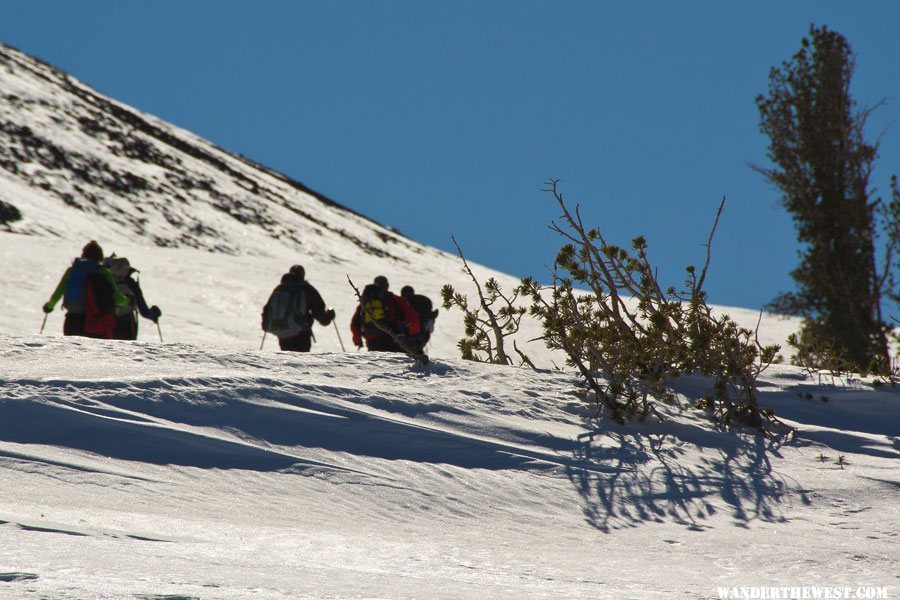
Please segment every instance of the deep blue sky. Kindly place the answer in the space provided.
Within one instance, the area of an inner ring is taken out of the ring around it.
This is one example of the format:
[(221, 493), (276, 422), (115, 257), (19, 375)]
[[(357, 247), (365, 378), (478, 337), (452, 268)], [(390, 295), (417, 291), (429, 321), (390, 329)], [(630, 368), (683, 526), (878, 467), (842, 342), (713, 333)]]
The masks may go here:
[(790, 218), (777, 204), (778, 194), (749, 165), (767, 165), (754, 97), (767, 91), (769, 69), (792, 57), (812, 22), (844, 33), (858, 56), (853, 95), (864, 106), (887, 100), (870, 120), (869, 141), (883, 134), (873, 185), (886, 195), (891, 173), (900, 173), (900, 125), (888, 126), (900, 117), (900, 5), (899, 1), (756, 0), (752, 2), (688, 1), (677, 2), (418, 0), (308, 2), (285, 0), (28, 1), (4, 3), (0, 20), (0, 40), (54, 64), (108, 95), (192, 131), (226, 149), (259, 161), (421, 242), (452, 251), (451, 234), (455, 234), (469, 258), (517, 276), (532, 274), (543, 280), (561, 242), (546, 226), (559, 212), (540, 188), (547, 177), (559, 178), (566, 198), (613, 241), (625, 244), (637, 234), (645, 235), (663, 280), (680, 282), (685, 264), (702, 264), (705, 242), (720, 199), (728, 197), (715, 242), (708, 286), (712, 302), (756, 308), (792, 286), (789, 273), (796, 263), (797, 246)]

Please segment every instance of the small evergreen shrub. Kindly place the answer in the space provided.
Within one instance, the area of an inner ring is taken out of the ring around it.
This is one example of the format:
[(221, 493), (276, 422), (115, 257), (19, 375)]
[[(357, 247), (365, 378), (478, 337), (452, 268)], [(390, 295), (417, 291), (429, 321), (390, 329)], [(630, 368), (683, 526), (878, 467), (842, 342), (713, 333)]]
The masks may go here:
[[(478, 295), (477, 302), (470, 303), (468, 297), (458, 292), (449, 283), (443, 286), (441, 292), (443, 307), (447, 309), (457, 308), (463, 312), (464, 328), (465, 337), (459, 340), (458, 345), (463, 359), (472, 361), (508, 365), (514, 364), (507, 345), (507, 339), (517, 333), (522, 319), (528, 309), (517, 302), (524, 292), (523, 286), (516, 286), (510, 296), (504, 293), (496, 279), (490, 278), (482, 285), (475, 276), (468, 264), (454, 236), (453, 238), (458, 254), (463, 263), (463, 268), (474, 284)], [(530, 359), (521, 351), (513, 340), (513, 351), (518, 354), (522, 363), (535, 368)]]
[(548, 289), (529, 279), (523, 280), (523, 292), (531, 298), (531, 313), (541, 321), (547, 346), (565, 352), (569, 366), (576, 367), (601, 408), (605, 407), (620, 424), (631, 418), (644, 419), (655, 410), (655, 402), (673, 403), (674, 395), (668, 385), (683, 375), (700, 374), (711, 378), (712, 388), (696, 403), (723, 426), (744, 425), (765, 429), (779, 422), (769, 410), (758, 407), (756, 381), (762, 370), (777, 359), (778, 346), (761, 347), (754, 331), (739, 326), (728, 316), (713, 314), (703, 289), (709, 263), (712, 238), (725, 202), (720, 207), (708, 242), (706, 264), (700, 273), (690, 266), (682, 289), (661, 288), (647, 252), (648, 244), (643, 237), (634, 238), (630, 251), (608, 243), (599, 229), (586, 229), (577, 208), (573, 214), (566, 206), (556, 180), (548, 180), (546, 191), (551, 193), (563, 212), (561, 222), (550, 226), (568, 241), (556, 256), (554, 282)]

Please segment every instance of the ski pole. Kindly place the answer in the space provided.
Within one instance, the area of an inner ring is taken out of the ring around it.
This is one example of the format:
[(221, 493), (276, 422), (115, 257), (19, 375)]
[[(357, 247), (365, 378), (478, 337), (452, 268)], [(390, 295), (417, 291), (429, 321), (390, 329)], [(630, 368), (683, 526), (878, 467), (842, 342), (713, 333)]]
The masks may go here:
[(263, 335), (259, 350), (262, 350), (266, 337), (267, 332), (265, 330)]
[(339, 343), (342, 350), (342, 352), (346, 352), (344, 345), (337, 326), (336, 321), (333, 320), (332, 322), (334, 326)]
[(47, 320), (49, 313), (45, 313), (42, 324), (40, 330), (39, 335), (43, 333)]
[(161, 343), (165, 343), (163, 341), (162, 333), (161, 335), (161, 329), (159, 324), (157, 320), (156, 325)]

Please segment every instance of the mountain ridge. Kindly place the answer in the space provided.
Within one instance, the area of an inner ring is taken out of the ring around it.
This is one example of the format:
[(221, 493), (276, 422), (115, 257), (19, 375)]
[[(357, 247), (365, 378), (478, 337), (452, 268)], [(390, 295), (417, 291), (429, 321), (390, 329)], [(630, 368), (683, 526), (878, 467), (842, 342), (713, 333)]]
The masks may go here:
[[(328, 231), (349, 241), (367, 254), (402, 261), (402, 257), (391, 251), (390, 245), (404, 245), (418, 254), (424, 250), (410, 239), (290, 177), (212, 143), (104, 95), (60, 69), (5, 44), (0, 45), (0, 77), (4, 90), (0, 97), (0, 171), (26, 185), (42, 190), (67, 206), (121, 225), (163, 247), (192, 247), (233, 254), (242, 251), (225, 229), (194, 219), (177, 205), (204, 203), (242, 224), (255, 226), (272, 238), (296, 247), (304, 242), (301, 233)], [(366, 225), (366, 235), (320, 214), (324, 210)], [(7, 223), (8, 230), (24, 234), (40, 230), (61, 234), (50, 225), (28, 228)], [(158, 215), (168, 224), (166, 236), (147, 225)], [(4, 200), (28, 217), (29, 211), (10, 199)]]

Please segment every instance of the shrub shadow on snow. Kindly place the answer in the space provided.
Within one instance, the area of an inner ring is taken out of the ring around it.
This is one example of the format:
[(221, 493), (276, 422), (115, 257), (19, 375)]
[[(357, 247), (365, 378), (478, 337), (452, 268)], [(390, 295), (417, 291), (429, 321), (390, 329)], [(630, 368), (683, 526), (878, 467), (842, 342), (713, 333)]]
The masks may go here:
[(759, 402), (797, 430), (788, 439), (773, 439), (750, 433), (719, 432), (699, 413), (689, 410), (690, 398), (698, 398), (709, 392), (712, 384), (704, 377), (683, 377), (672, 388), (682, 396), (684, 411), (664, 422), (632, 423), (621, 427), (608, 420), (587, 419), (585, 433), (575, 454), (576, 462), (595, 463), (613, 467), (613, 474), (569, 468), (568, 475), (583, 499), (585, 516), (591, 524), (604, 532), (651, 522), (677, 521), (696, 531), (710, 527), (710, 515), (727, 510), (736, 525), (746, 526), (754, 521), (781, 522), (784, 504), (798, 500), (807, 505), (810, 501), (805, 491), (789, 484), (773, 469), (770, 457), (779, 457), (782, 449), (810, 449), (821, 456), (834, 454), (859, 455), (890, 459), (900, 459), (900, 387), (875, 388), (858, 379), (841, 381), (831, 378), (823, 383), (822, 378), (799, 371), (776, 372), (760, 383)]
[[(591, 525), (604, 532), (651, 523), (677, 522), (694, 531), (702, 531), (713, 527), (709, 518), (721, 511), (729, 511), (735, 525), (746, 526), (755, 521), (782, 522), (781, 505), (794, 493), (773, 469), (768, 456), (778, 453), (779, 442), (759, 436), (720, 433), (689, 424), (669, 422), (658, 424), (619, 426), (612, 422), (593, 419), (588, 424), (591, 433), (583, 435), (575, 456), (578, 462), (601, 464), (612, 467), (610, 474), (573, 467), (567, 470), (568, 477), (582, 497), (584, 515)], [(804, 502), (808, 501), (802, 491), (796, 490), (797, 497)]]

